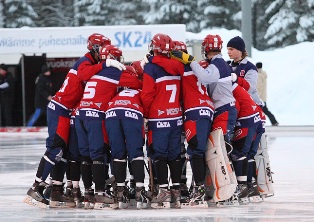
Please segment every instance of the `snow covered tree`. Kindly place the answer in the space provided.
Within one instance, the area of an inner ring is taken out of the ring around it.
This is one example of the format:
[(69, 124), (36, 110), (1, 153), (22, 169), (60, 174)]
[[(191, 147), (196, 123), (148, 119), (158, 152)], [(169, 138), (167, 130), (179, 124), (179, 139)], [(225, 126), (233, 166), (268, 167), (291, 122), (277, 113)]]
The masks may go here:
[(114, 0), (110, 1), (100, 0), (76, 0), (75, 7), (78, 7), (78, 11), (75, 15), (75, 19), (79, 21), (78, 24), (83, 26), (92, 25), (130, 25), (143, 24), (144, 22), (142, 16), (145, 11), (147, 11), (147, 7), (139, 0)]
[(268, 47), (272, 47), (285, 46), (298, 43), (299, 42), (309, 41), (313, 41), (314, 37), (314, 0), (274, 0), (266, 10), (266, 14), (273, 14), (268, 22), (269, 26), (264, 36), (267, 41)]
[(8, 28), (16, 28), (20, 27), (27, 26), (33, 27), (36, 26), (34, 19), (38, 18), (38, 14), (34, 11), (33, 7), (25, 0), (5, 0), (3, 1), (2, 2), (2, 19), (4, 24), (3, 27)]
[(36, 21), (36, 26), (39, 27), (57, 27), (72, 26), (73, 24), (73, 13), (74, 15), (72, 3), (73, 5), (73, 1), (62, 0), (60, 1), (41, 0), (41, 1), (34, 0), (30, 0), (35, 10), (39, 16), (37, 20)]

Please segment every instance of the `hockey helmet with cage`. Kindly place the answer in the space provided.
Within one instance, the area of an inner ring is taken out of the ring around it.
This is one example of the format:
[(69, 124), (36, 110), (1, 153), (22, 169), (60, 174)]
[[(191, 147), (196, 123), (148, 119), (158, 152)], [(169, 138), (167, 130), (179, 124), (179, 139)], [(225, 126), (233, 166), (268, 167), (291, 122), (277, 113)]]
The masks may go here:
[(173, 50), (177, 50), (182, 51), (186, 53), (188, 53), (187, 51), (187, 47), (185, 43), (181, 41), (173, 41)]
[(156, 33), (158, 34), (155, 34), (151, 41), (151, 42), (149, 45), (149, 50), (151, 53), (166, 54), (170, 53), (173, 49), (173, 44), (172, 40), (168, 35), (160, 33)]
[(211, 51), (215, 51), (217, 52), (221, 51), (222, 47), (222, 42), (223, 44), (222, 38), (218, 35), (212, 35), (208, 34), (204, 39), (202, 43), (202, 54), (205, 55), (209, 52)]
[(130, 64), (135, 70), (137, 74), (138, 79), (142, 80), (143, 78), (143, 73), (144, 71), (142, 66), (141, 65), (141, 61), (135, 61)]
[(98, 33), (94, 33), (88, 37), (87, 44), (87, 48), (90, 52), (91, 51), (99, 52), (99, 48), (104, 46), (107, 45), (111, 45), (111, 40), (103, 35)]
[(117, 47), (113, 45), (105, 45), (105, 46), (100, 48), (99, 53), (100, 60), (113, 59), (118, 61), (122, 63), (124, 62), (124, 59), (122, 55), (122, 51)]

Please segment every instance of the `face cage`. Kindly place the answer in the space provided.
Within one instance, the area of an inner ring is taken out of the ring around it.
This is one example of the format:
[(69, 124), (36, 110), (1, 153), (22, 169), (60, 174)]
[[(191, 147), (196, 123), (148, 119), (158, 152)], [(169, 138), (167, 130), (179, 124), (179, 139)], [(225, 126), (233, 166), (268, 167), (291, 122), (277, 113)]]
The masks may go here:
[(100, 45), (99, 44), (96, 44), (92, 45), (92, 50), (96, 52), (97, 53), (99, 53)]

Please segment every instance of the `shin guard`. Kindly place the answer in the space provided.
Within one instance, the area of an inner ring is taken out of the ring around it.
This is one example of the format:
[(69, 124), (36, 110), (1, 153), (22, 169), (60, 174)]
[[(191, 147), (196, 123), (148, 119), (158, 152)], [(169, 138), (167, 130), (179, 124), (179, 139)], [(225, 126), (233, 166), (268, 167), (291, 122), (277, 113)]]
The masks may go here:
[(213, 195), (213, 201), (216, 202), (226, 200), (230, 198), (234, 193), (236, 189), (237, 184), (232, 184), (231, 182), (230, 175), (232, 171), (229, 161), (225, 161), (224, 152), (223, 154), (222, 147), (224, 146), (225, 142), (223, 138), (223, 134), (221, 129), (217, 129), (210, 134), (208, 141), (207, 150), (205, 154), (206, 163), (207, 163), (212, 181), (213, 186), (215, 191)]
[(272, 174), (270, 166), (267, 143), (267, 137), (264, 132), (262, 136), (259, 148), (258, 147), (257, 153), (254, 158), (255, 158), (257, 175), (257, 183), (258, 189), (261, 195), (271, 196), (274, 195), (274, 191), (272, 183), (273, 183)]

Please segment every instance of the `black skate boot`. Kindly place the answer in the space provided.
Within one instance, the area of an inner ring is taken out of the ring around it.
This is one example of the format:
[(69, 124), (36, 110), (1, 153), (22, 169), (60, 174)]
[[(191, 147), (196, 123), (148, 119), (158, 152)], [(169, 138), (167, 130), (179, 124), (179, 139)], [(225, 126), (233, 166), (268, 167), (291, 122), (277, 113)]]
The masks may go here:
[(76, 207), (76, 205), (72, 197), (70, 196), (66, 196), (63, 191), (63, 186), (61, 185), (53, 185), (50, 198), (50, 207), (53, 208), (71, 208)]
[(144, 209), (148, 208), (151, 200), (147, 195), (147, 194), (144, 187), (136, 187), (135, 199), (136, 201), (136, 208), (139, 209)]
[(158, 195), (152, 199), (151, 204), (151, 208), (159, 209), (164, 208), (170, 208), (171, 196), (171, 191), (165, 188), (160, 188), (159, 191)]
[(194, 189), (191, 195), (191, 198), (189, 204), (191, 206), (204, 207), (208, 207), (207, 202), (205, 199), (205, 193), (206, 195), (205, 186), (203, 185), (199, 186), (194, 186)]
[(255, 183), (248, 183), (248, 198), (251, 203), (258, 203), (263, 201), (263, 200), (258, 190), (257, 184)]
[(48, 205), (49, 207), (49, 201), (46, 199), (45, 199), (43, 194), (44, 190), (44, 189), (49, 185), (44, 182), (35, 182), (31, 188), (27, 191), (27, 197), (22, 201), (30, 205), (35, 206), (42, 208), (47, 208)]
[(126, 187), (122, 186), (117, 186), (117, 193), (116, 197), (118, 204), (119, 209), (124, 209), (128, 208), (128, 201), (129, 203), (127, 196)]
[(92, 209), (94, 208), (95, 198), (94, 189), (88, 188), (89, 189), (85, 189), (84, 196), (83, 205), (84, 203), (84, 208), (87, 209)]
[(110, 195), (108, 195), (108, 193), (104, 191), (96, 191), (95, 194), (95, 202), (94, 209), (98, 209), (98, 210), (111, 208), (116, 209), (118, 208), (118, 204), (116, 200)]
[(237, 189), (237, 191), (236, 191), (238, 195), (239, 203), (242, 204), (247, 204), (249, 203), (248, 194), (248, 188), (247, 184), (238, 184)]
[(180, 199), (181, 205), (181, 206), (185, 206), (189, 205), (190, 199), (190, 194), (189, 189), (186, 184), (180, 184), (181, 196), (181, 201)]
[(177, 208), (177, 209), (181, 208), (181, 192), (179, 188), (176, 189), (172, 188), (170, 189), (171, 193), (171, 208)]
[(83, 197), (81, 192), (80, 187), (75, 187), (74, 189), (73, 187), (72, 194), (73, 200), (76, 204), (76, 207), (79, 208), (83, 208), (84, 206), (83, 201), (84, 203), (84, 197)]

